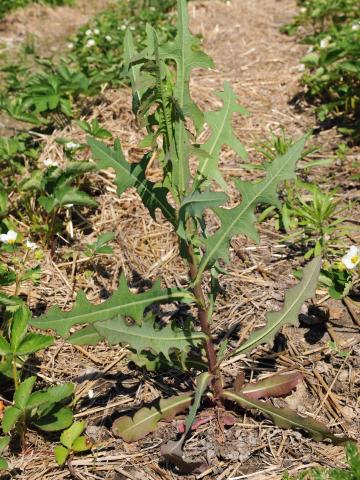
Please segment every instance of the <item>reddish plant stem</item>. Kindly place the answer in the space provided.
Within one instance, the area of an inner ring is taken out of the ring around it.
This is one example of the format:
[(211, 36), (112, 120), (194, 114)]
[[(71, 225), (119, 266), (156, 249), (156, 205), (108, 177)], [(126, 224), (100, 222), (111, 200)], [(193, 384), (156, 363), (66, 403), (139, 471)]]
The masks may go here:
[[(208, 362), (209, 371), (212, 375), (212, 387), (215, 399), (218, 404), (221, 404), (223, 388), (221, 376), (217, 360), (214, 344), (212, 338), (209, 320), (209, 311), (203, 290), (201, 284), (201, 278), (193, 287), (194, 294), (199, 303), (198, 308), (198, 318), (202, 331), (206, 336), (205, 349)], [(197, 277), (198, 271), (195, 257), (193, 249), (191, 245), (188, 245), (188, 258), (190, 278), (193, 282)]]

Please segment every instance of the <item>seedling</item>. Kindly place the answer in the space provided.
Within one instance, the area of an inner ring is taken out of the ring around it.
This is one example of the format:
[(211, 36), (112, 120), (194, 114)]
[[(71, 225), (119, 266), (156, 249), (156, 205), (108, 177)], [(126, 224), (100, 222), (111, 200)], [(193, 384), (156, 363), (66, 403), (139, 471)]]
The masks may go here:
[[(240, 233), (258, 241), (259, 236), (255, 226), (255, 207), (262, 204), (279, 205), (276, 191), (281, 182), (295, 178), (296, 163), (301, 157), (306, 138), (301, 139), (267, 165), (262, 179), (256, 182), (234, 180), (242, 201), (236, 206), (229, 205), (228, 186), (219, 169), (219, 154), (223, 145), (228, 145), (243, 158), (247, 158), (246, 151), (235, 135), (231, 126), (233, 114), (246, 115), (246, 110), (237, 103), (235, 93), (227, 82), (217, 95), (224, 105), (218, 110), (204, 114), (191, 98), (189, 84), (193, 68), (212, 68), (213, 61), (200, 50), (199, 41), (189, 32), (186, 0), (178, 0), (177, 36), (173, 42), (160, 46), (156, 32), (148, 25), (145, 50), (137, 53), (130, 30), (125, 35), (126, 67), (132, 83), (133, 110), (148, 132), (141, 144), (149, 150), (139, 163), (129, 163), (125, 158), (118, 139), (112, 148), (92, 138), (87, 140), (98, 169), (112, 168), (116, 175), (115, 182), (119, 196), (129, 187), (134, 187), (154, 220), (159, 210), (178, 235), (180, 254), (189, 269), (189, 288), (162, 288), (158, 281), (148, 290), (138, 293), (130, 291), (125, 276), (121, 275), (119, 289), (103, 303), (93, 306), (80, 291), (72, 310), (65, 312), (54, 306), (45, 314), (32, 320), (32, 325), (45, 329), (52, 329), (66, 338), (74, 326), (86, 326), (70, 336), (69, 342), (76, 344), (94, 344), (105, 339), (111, 344), (129, 345), (138, 355), (159, 357), (169, 366), (178, 368), (197, 353), (206, 368), (197, 378), (195, 391), (160, 400), (154, 405), (140, 409), (133, 417), (122, 416), (113, 423), (113, 432), (129, 442), (138, 440), (154, 430), (160, 420), (168, 419), (189, 408), (185, 432), (179, 441), (162, 446), (162, 454), (185, 471), (194, 470), (199, 465), (186, 462), (182, 457), (182, 446), (204, 397), (209, 397), (215, 409), (237, 404), (248, 410), (257, 409), (269, 416), (281, 427), (293, 427), (305, 430), (317, 440), (329, 438), (336, 442), (343, 442), (344, 438), (336, 437), (322, 424), (311, 418), (305, 418), (286, 408), (277, 408), (258, 399), (288, 394), (301, 379), (301, 375), (295, 372), (244, 385), (239, 382), (231, 388), (227, 388), (221, 371), (221, 360), (235, 354), (249, 354), (259, 345), (272, 342), (276, 333), (285, 324), (298, 325), (298, 314), (304, 301), (314, 295), (321, 264), (320, 257), (314, 258), (304, 269), (302, 281), (287, 292), (282, 310), (267, 314), (267, 325), (256, 330), (237, 348), (231, 349), (224, 343), (219, 344), (210, 329), (219, 289), (220, 276), (224, 273), (222, 265), (229, 260), (229, 248), (232, 237)], [(181, 326), (175, 321), (164, 326), (149, 308), (155, 304), (185, 302), (192, 304), (197, 312), (197, 318), (191, 317)], [(162, 167), (163, 176), (160, 182), (154, 183), (147, 178), (146, 171), (149, 162), (155, 156)], [(215, 232), (207, 228), (205, 210), (212, 211), (221, 225)], [(199, 145), (195, 138), (203, 131), (205, 121), (211, 132), (204, 144)], [(177, 352), (184, 361), (178, 365), (172, 361), (172, 352)]]
[(93, 257), (97, 255), (112, 254), (113, 252), (113, 248), (107, 244), (115, 238), (115, 234), (111, 232), (107, 232), (102, 234), (97, 238), (96, 242), (87, 245), (84, 251), (85, 256), (89, 257)]
[(96, 138), (106, 139), (107, 138), (112, 138), (112, 133), (107, 130), (101, 127), (98, 121), (99, 120), (94, 119), (90, 123), (83, 120), (77, 122), (77, 123), (82, 130), (92, 136)]
[(81, 421), (79, 422), (75, 422), (67, 429), (63, 431), (60, 437), (60, 441), (62, 445), (56, 446), (54, 450), (56, 460), (59, 465), (63, 465), (66, 461), (68, 457), (74, 454), (90, 450), (92, 447), (92, 441), (88, 438), (82, 434), (85, 429), (85, 422)]

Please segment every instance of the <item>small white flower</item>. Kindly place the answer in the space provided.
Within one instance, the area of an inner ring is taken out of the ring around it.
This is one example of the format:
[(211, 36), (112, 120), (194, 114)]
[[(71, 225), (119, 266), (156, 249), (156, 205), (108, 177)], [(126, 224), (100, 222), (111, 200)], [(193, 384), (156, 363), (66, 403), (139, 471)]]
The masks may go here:
[(306, 13), (307, 10), (306, 7), (302, 7), (301, 9), (300, 7), (300, 13)]
[(356, 22), (358, 23), (354, 23), (351, 28), (354, 32), (355, 31), (360, 30), (360, 22)]
[(38, 248), (38, 245), (36, 243), (29, 241), (31, 240), (26, 240), (26, 244), (25, 244), (27, 248), (31, 249), (29, 250), (34, 250)]
[(123, 24), (122, 26), (121, 24), (121, 28), (120, 26), (121, 30), (123, 30), (123, 31), (127, 29), (125, 28), (127, 28), (125, 24)]
[(73, 207), (75, 205), (71, 203), (67, 204), (65, 204), (64, 207), (69, 209)]
[(109, 35), (106, 35), (105, 38), (106, 41), (110, 42), (112, 39), (113, 38)]
[(101, 34), (100, 33), (100, 30), (97, 28), (94, 29), (94, 34), (97, 35)]
[(130, 26), (130, 29), (131, 31), (135, 31), (135, 27), (134, 26)]
[(88, 36), (92, 35), (92, 30), (90, 29), (88, 29), (85, 33), (86, 36)]
[(347, 267), (345, 268), (352, 269), (354, 268), (359, 264), (360, 260), (360, 247), (359, 247), (352, 245), (354, 246), (351, 246), (348, 252), (343, 256), (341, 262)]
[(67, 142), (65, 146), (66, 146), (66, 148), (71, 150), (74, 149), (79, 148), (80, 146), (80, 144), (70, 141), (71, 142)]
[(57, 162), (50, 158), (46, 159), (43, 162), (46, 168), (47, 167), (51, 167), (53, 166), (57, 167), (60, 165)]
[(324, 38), (320, 41), (320, 48), (323, 49), (327, 48), (328, 47), (330, 43), (331, 37), (328, 36)]
[(149, 10), (154, 12), (156, 9), (154, 6), (151, 6), (149, 9)]
[(94, 398), (94, 390), (92, 389), (91, 388), (88, 392), (88, 398), (90, 399)]
[(5, 244), (10, 244), (10, 245), (15, 243), (18, 235), (17, 232), (16, 232), (12, 230), (7, 230), (9, 231), (5, 234), (1, 234), (0, 237), (0, 241)]
[(67, 45), (67, 48), (70, 50), (74, 48), (74, 43), (73, 42), (69, 42)]
[(96, 45), (96, 43), (94, 39), (89, 39), (86, 44), (87, 47), (92, 47)]

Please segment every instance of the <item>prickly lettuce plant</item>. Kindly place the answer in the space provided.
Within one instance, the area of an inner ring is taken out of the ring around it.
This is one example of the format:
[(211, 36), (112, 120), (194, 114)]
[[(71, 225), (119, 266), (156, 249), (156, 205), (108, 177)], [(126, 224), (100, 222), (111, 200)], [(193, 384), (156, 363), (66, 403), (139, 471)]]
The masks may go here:
[[(116, 174), (115, 182), (119, 196), (129, 187), (134, 187), (152, 217), (161, 212), (164, 219), (172, 224), (179, 240), (179, 251), (189, 269), (189, 288), (162, 288), (159, 281), (149, 290), (136, 294), (130, 291), (123, 275), (119, 287), (108, 300), (98, 305), (91, 305), (81, 291), (72, 309), (63, 313), (56, 305), (42, 316), (32, 319), (32, 325), (46, 329), (50, 328), (63, 336), (68, 336), (73, 326), (85, 326), (69, 337), (69, 342), (77, 344), (95, 344), (104, 338), (111, 344), (127, 344), (139, 363), (153, 369), (165, 365), (181, 369), (202, 372), (197, 377), (195, 391), (160, 400), (158, 404), (141, 409), (132, 417), (124, 416), (115, 421), (112, 431), (127, 441), (136, 441), (155, 429), (159, 421), (170, 418), (189, 408), (184, 434), (180, 440), (164, 446), (162, 454), (188, 472), (199, 466), (182, 460), (182, 445), (205, 395), (212, 400), (215, 408), (234, 403), (246, 409), (257, 409), (270, 416), (278, 426), (305, 429), (316, 439), (330, 438), (342, 442), (315, 420), (302, 417), (288, 409), (274, 407), (259, 399), (287, 394), (301, 379), (301, 375), (296, 372), (244, 385), (241, 381), (231, 389), (225, 389), (221, 369), (221, 360), (235, 354), (249, 354), (260, 344), (272, 342), (275, 335), (284, 324), (297, 325), (299, 311), (304, 301), (314, 295), (321, 263), (317, 256), (305, 267), (301, 282), (286, 293), (283, 309), (267, 314), (267, 325), (255, 331), (236, 349), (229, 352), (225, 343), (218, 345), (212, 333), (211, 324), (219, 288), (219, 275), (224, 273), (220, 265), (229, 260), (229, 244), (234, 235), (243, 234), (258, 242), (259, 236), (255, 226), (255, 209), (259, 204), (278, 205), (277, 190), (281, 182), (295, 178), (296, 164), (302, 154), (305, 138), (301, 139), (267, 165), (264, 177), (256, 182), (234, 180), (242, 201), (235, 207), (225, 207), (228, 201), (227, 186), (219, 168), (219, 152), (225, 144), (246, 159), (246, 151), (233, 132), (231, 122), (234, 114), (246, 115), (246, 110), (239, 105), (229, 83), (224, 83), (223, 91), (217, 93), (223, 104), (219, 110), (204, 114), (191, 98), (189, 84), (193, 68), (212, 68), (213, 62), (199, 47), (199, 40), (189, 32), (186, 0), (178, 0), (177, 36), (172, 44), (159, 45), (157, 33), (148, 25), (146, 47), (141, 53), (136, 51), (130, 31), (125, 36), (126, 65), (132, 85), (133, 111), (148, 132), (141, 145), (148, 149), (140, 163), (129, 163), (125, 158), (118, 139), (112, 148), (90, 137), (88, 142), (99, 169), (112, 168)], [(180, 328), (175, 322), (162, 326), (150, 308), (158, 303), (190, 302), (197, 312), (197, 318), (190, 318)], [(161, 182), (154, 183), (147, 178), (146, 171), (149, 161), (155, 156), (161, 164), (163, 175)], [(205, 209), (216, 216), (220, 224), (215, 232), (207, 230)], [(207, 122), (211, 132), (205, 143), (200, 146), (196, 140)], [(190, 158), (194, 159), (195, 168), (190, 168)]]

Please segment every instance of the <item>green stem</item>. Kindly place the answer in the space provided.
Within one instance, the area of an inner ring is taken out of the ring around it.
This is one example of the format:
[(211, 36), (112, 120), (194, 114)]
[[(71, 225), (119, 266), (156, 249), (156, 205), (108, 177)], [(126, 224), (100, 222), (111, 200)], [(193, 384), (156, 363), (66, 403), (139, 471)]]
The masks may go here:
[(17, 367), (16, 361), (17, 359), (16, 355), (13, 355), (12, 362), (12, 372), (14, 384), (15, 390), (16, 391), (19, 385), (19, 379)]

